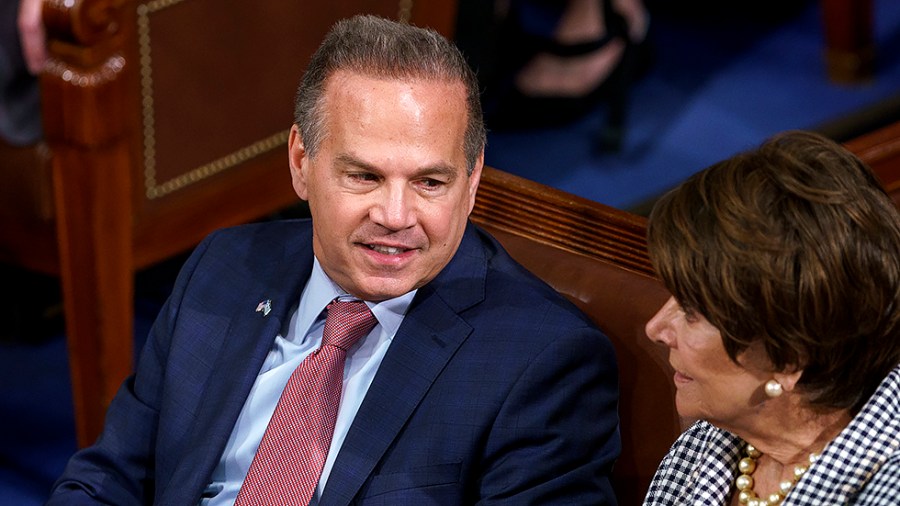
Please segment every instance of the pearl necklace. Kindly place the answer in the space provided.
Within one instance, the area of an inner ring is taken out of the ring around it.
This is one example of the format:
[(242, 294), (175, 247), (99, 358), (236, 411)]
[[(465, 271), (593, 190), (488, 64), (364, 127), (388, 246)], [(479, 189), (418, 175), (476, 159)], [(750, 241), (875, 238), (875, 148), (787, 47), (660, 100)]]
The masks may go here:
[[(738, 468), (741, 474), (735, 481), (735, 485), (739, 493), (739, 503), (748, 506), (775, 506), (780, 504), (788, 494), (794, 485), (807, 471), (808, 465), (799, 465), (794, 468), (794, 476), (792, 480), (786, 480), (780, 483), (779, 490), (768, 495), (765, 499), (759, 498), (753, 489), (754, 485), (752, 474), (756, 470), (757, 460), (762, 454), (755, 447), (748, 443), (745, 447), (745, 452), (747, 456), (739, 461)], [(809, 466), (813, 463), (818, 455), (812, 452), (809, 456)]]

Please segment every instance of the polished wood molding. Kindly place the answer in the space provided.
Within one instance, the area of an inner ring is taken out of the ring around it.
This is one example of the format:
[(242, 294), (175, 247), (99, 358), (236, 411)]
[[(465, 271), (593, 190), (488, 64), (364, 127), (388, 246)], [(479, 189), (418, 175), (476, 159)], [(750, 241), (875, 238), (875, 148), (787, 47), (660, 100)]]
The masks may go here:
[(639, 274), (651, 277), (656, 276), (646, 252), (646, 219), (641, 217), (552, 188), (525, 179), (490, 167), (485, 167), (472, 216), (472, 220), (510, 233), (526, 235), (536, 241), (556, 246), (572, 252), (603, 260)]
[(871, 167), (895, 203), (900, 207), (900, 122), (896, 122), (846, 142), (845, 146), (852, 152), (859, 156), (861, 160)]

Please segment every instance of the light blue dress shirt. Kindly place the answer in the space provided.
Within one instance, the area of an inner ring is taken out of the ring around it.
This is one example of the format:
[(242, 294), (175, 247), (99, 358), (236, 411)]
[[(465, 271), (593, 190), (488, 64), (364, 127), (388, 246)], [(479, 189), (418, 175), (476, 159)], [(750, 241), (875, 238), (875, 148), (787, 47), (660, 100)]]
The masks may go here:
[[(203, 494), (199, 505), (204, 506), (233, 505), (281, 394), (290, 376), (303, 359), (320, 346), (324, 324), (324, 308), (336, 297), (348, 295), (327, 276), (315, 258), (311, 276), (301, 296), (299, 306), (292, 314), (289, 325), (278, 335), (246, 400), (210, 482)], [(415, 290), (400, 297), (377, 303), (365, 302), (379, 322), (368, 335), (356, 343), (348, 352), (345, 364), (342, 394), (331, 444), (312, 503), (316, 503), (324, 488), (341, 445), (390, 344), (415, 294)]]

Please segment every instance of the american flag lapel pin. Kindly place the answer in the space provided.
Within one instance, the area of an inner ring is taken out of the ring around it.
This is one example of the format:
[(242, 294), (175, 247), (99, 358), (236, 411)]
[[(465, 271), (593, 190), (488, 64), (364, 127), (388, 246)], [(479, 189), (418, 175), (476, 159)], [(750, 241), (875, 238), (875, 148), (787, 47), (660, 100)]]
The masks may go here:
[(271, 305), (272, 301), (269, 299), (260, 302), (257, 306), (255, 311), (258, 313), (262, 313), (265, 318), (271, 311)]

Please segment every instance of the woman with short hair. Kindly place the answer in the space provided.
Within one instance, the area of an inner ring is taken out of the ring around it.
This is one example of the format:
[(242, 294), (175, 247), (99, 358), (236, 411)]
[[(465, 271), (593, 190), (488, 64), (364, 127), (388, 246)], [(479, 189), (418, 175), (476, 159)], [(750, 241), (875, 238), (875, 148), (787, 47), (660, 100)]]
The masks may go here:
[(892, 505), (900, 503), (900, 225), (900, 215), (870, 169), (839, 144), (810, 132), (789, 132), (774, 137), (755, 150), (743, 153), (703, 170), (663, 197), (655, 206), (649, 219), (648, 238), (650, 258), (672, 296), (646, 326), (649, 338), (668, 347), (676, 389), (676, 405), (681, 416), (697, 421), (682, 434), (660, 465), (644, 503), (648, 505)]

